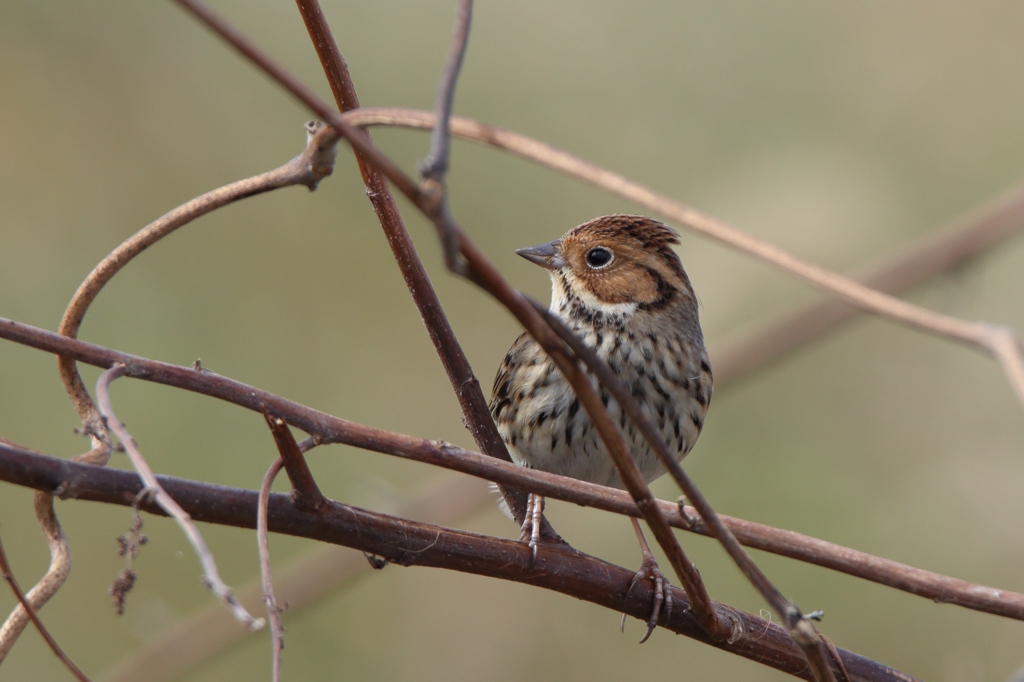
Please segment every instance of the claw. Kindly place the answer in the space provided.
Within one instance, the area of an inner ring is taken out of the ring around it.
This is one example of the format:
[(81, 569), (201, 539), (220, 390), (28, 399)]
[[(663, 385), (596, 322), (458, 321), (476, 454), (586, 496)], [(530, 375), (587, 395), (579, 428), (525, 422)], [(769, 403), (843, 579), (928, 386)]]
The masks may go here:
[[(666, 620), (671, 617), (673, 602), (668, 581), (660, 571), (658, 565), (650, 551), (643, 536), (638, 523), (634, 522), (634, 526), (640, 540), (643, 553), (643, 560), (640, 568), (634, 576), (626, 593), (627, 601), (633, 589), (640, 581), (648, 578), (654, 581), (655, 586), (653, 607), (647, 623), (647, 630), (640, 642), (642, 644), (647, 641), (659, 623), (663, 606), (665, 610)], [(620, 631), (624, 630), (626, 613), (623, 613), (620, 622)]]

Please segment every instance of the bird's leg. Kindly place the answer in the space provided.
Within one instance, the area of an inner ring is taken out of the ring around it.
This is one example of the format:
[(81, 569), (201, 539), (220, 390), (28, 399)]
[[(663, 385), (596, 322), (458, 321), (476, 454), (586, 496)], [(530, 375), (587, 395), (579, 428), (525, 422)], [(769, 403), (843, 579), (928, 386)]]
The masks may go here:
[[(643, 557), (640, 568), (633, 578), (626, 594), (627, 601), (632, 590), (638, 582), (644, 579), (650, 579), (654, 581), (655, 591), (653, 608), (647, 623), (648, 628), (644, 636), (640, 641), (641, 644), (647, 641), (658, 624), (663, 604), (665, 608), (666, 619), (671, 617), (673, 602), (668, 581), (660, 571), (657, 563), (642, 531), (639, 522), (636, 518), (630, 517), (640, 545)], [(624, 612), (620, 621), (620, 632), (624, 629), (626, 615)]]
[(528, 541), (532, 552), (532, 556), (531, 563), (536, 562), (538, 550), (538, 544), (540, 540), (543, 520), (543, 514), (545, 502), (544, 496), (531, 493), (528, 497), (526, 514), (522, 528), (522, 532), (520, 537), (520, 541)]

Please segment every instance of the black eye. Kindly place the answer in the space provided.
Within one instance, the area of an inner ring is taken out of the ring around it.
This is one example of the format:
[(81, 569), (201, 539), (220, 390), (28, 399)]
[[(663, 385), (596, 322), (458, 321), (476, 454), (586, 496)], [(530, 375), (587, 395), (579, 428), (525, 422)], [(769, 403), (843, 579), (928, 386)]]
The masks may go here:
[(586, 261), (589, 266), (594, 269), (600, 269), (610, 264), (613, 259), (613, 255), (611, 251), (604, 247), (594, 247), (587, 252), (586, 257)]

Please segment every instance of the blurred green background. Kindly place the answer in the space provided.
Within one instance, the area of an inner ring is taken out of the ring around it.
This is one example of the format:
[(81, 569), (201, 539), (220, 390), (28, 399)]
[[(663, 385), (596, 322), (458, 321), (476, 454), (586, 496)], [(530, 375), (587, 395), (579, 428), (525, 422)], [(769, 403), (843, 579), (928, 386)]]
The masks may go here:
[[(827, 266), (846, 271), (921, 235), (1024, 177), (1024, 7), (1018, 3), (870, 2), (832, 6), (787, 0), (709, 2), (524, 2), (479, 3), (455, 112), (521, 131), (598, 162)], [(122, 239), (193, 195), (280, 164), (301, 151), (307, 113), (169, 2), (0, 2), (0, 315), (54, 330), (78, 282)], [(718, 393), (688, 468), (719, 511), (802, 532), (978, 583), (1024, 592), (1024, 415), (996, 365), (971, 351), (878, 320), (861, 320), (772, 368)], [(455, 401), (373, 215), (346, 147), (334, 175), (314, 195), (295, 187), (231, 206), (188, 226), (133, 262), (100, 296), (81, 330), (85, 340), (182, 365), (193, 362), (348, 419), (470, 446)], [(391, 566), (302, 611), (286, 614), (285, 679), (453, 680), (602, 679), (779, 680), (786, 676), (664, 631), (639, 648), (640, 623), (618, 634), (618, 615), (554, 593), (454, 573)], [(821, 629), (838, 644), (925, 679), (964, 682), (1005, 679), (1024, 662), (1024, 624), (922, 599), (814, 567), (757, 553), (765, 570), (803, 609), (827, 612)], [(116, 618), (105, 591), (121, 566), (114, 539), (131, 523), (128, 509), (71, 501), (57, 504), (76, 559), (69, 582), (42, 614), (58, 640), (84, 670), (96, 675), (185, 614), (208, 603), (195, 560), (175, 526), (152, 517), (126, 616)], [(454, 210), (468, 230), (512, 281), (537, 297), (547, 297), (547, 278), (512, 252), (598, 215), (634, 207), (488, 148), (455, 143), (451, 181)], [(126, 380), (113, 389), (115, 405), (157, 472), (255, 488), (275, 452), (261, 417), (200, 396)], [(328, 2), (324, 3), (364, 104), (429, 108), (451, 34), (455, 2)], [(708, 345), (813, 293), (793, 278), (686, 234), (680, 252), (700, 297)], [(55, 455), (72, 456), (86, 447), (49, 355), (5, 342), (0, 345), (0, 435)], [(1024, 327), (1024, 239), (1018, 239), (911, 294), (910, 299), (950, 314)], [(486, 389), (519, 327), (485, 296), (443, 272), (432, 229), (403, 203), (406, 219), (464, 348)], [(388, 511), (444, 473), (374, 454), (333, 446), (310, 456), (322, 489), (335, 499)], [(213, 6), (326, 96), (322, 72), (291, 2), (216, 1)], [(552, 502), (548, 513), (561, 534), (581, 549), (631, 568), (640, 560), (628, 522), (614, 516)], [(0, 531), (18, 577), (27, 586), (44, 570), (49, 557), (31, 511), (31, 491), (1, 484)], [(757, 613), (764, 605), (714, 543), (683, 535), (715, 598)], [(270, 641), (262, 632), (183, 678), (194, 682), (269, 678)], [(259, 573), (253, 533), (204, 526), (227, 581), (239, 584)], [(69, 679), (36, 633), (28, 631), (0, 671), (3, 680)], [(423, 133), (377, 130), (375, 138), (411, 171), (428, 146)], [(518, 530), (490, 505), (461, 526), (512, 537)], [(311, 549), (306, 540), (272, 538), (276, 565)], [(671, 500), (678, 493), (663, 479), (654, 492)], [(14, 598), (0, 588), (0, 608), (6, 614)]]

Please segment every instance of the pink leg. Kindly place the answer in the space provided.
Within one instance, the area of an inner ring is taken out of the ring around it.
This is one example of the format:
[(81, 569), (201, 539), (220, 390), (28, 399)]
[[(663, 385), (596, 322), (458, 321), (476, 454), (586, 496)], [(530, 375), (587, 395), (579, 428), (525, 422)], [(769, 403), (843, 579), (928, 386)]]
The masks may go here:
[[(671, 617), (673, 602), (668, 588), (668, 582), (661, 572), (642, 531), (638, 519), (630, 517), (640, 545), (643, 557), (640, 569), (633, 578), (627, 593), (627, 600), (632, 590), (640, 580), (649, 579), (653, 580), (655, 585), (654, 605), (650, 616), (647, 622), (648, 628), (644, 636), (640, 641), (641, 644), (647, 641), (657, 626), (660, 619), (662, 606), (665, 605), (666, 619)], [(626, 614), (623, 613), (620, 623), (620, 630), (624, 629)]]

